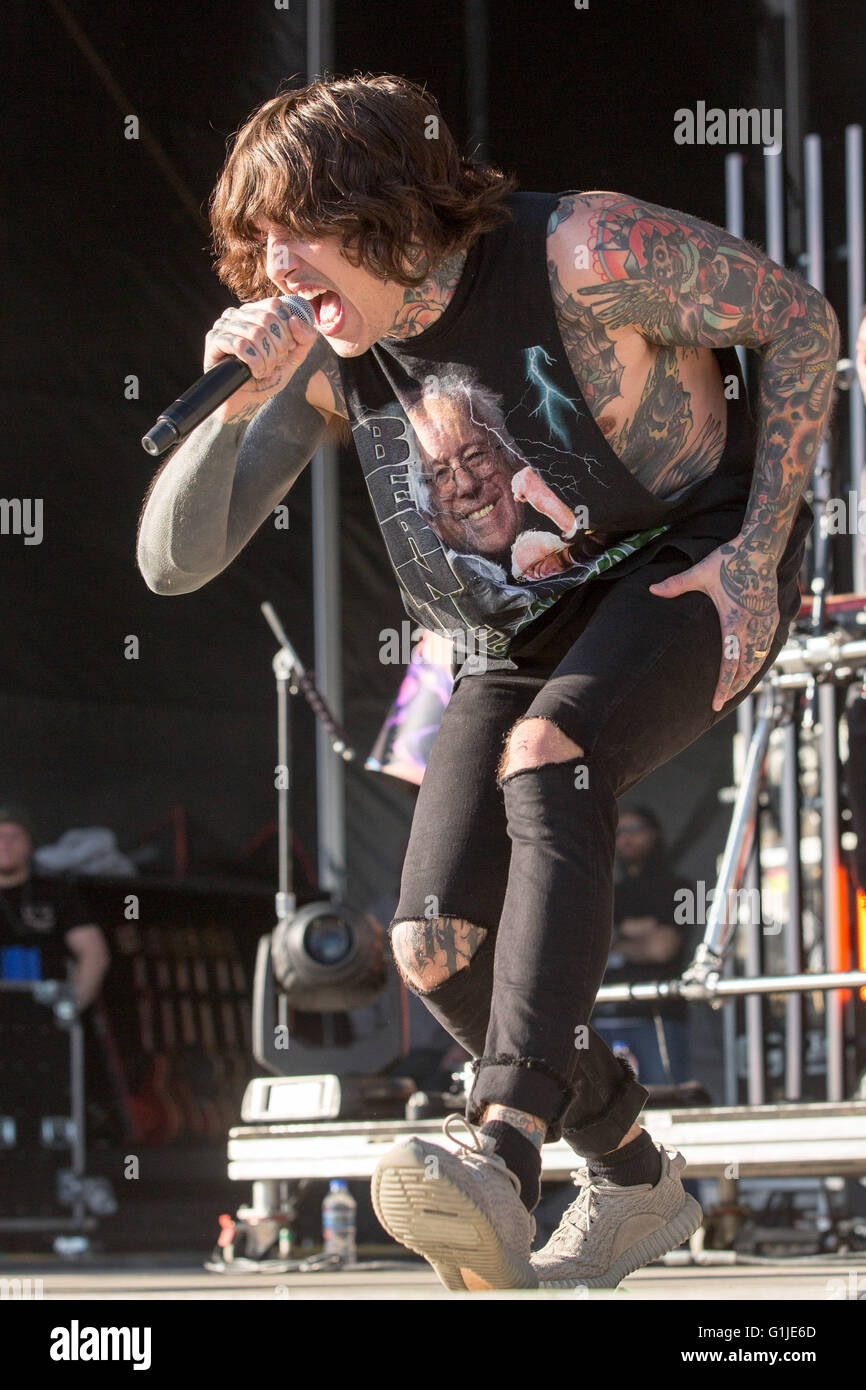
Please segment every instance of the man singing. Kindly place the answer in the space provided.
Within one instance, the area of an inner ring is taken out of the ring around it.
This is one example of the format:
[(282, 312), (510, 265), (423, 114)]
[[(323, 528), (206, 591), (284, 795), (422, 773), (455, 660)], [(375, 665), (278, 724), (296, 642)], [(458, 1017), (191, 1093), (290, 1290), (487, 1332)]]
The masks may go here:
[[(588, 1025), (610, 948), (616, 799), (722, 719), (749, 694), (775, 660), (800, 604), (798, 578), (812, 516), (802, 497), (827, 419), (838, 346), (838, 321), (824, 297), (750, 245), (699, 219), (614, 192), (519, 193), (501, 172), (460, 156), (431, 95), (398, 77), (321, 80), (266, 102), (239, 132), (211, 201), (219, 276), (243, 302), (223, 314), (206, 338), (205, 367), (233, 354), (248, 364), (253, 376), (169, 458), (152, 483), (142, 517), (137, 559), (148, 586), (159, 594), (190, 593), (222, 572), (276, 507), (326, 436), (351, 432), (407, 613), (418, 625), (455, 640), (454, 687), (420, 789), (390, 938), (406, 984), (474, 1059), (474, 1081), (451, 1149), (412, 1138), (382, 1158), (373, 1180), (373, 1206), (388, 1232), (428, 1260), (449, 1289), (617, 1285), (623, 1277), (689, 1238), (702, 1214), (682, 1185), (683, 1156), (654, 1143), (637, 1121), (649, 1093)], [(543, 1142), (563, 1137), (582, 1158), (578, 1195), (544, 1250), (531, 1254)], [(735, 344), (760, 354), (755, 424), (738, 371)], [(300, 294), (315, 307), (316, 329), (287, 314), (277, 295)]]

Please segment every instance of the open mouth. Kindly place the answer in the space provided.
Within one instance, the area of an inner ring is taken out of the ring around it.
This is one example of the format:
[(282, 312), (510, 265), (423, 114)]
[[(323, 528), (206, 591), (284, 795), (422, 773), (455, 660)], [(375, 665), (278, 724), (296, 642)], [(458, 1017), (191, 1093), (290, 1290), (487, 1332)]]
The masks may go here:
[(334, 291), (326, 290), (313, 295), (308, 293), (303, 296), (310, 304), (314, 312), (316, 326), (319, 331), (325, 335), (332, 334), (340, 327), (343, 317), (343, 309), (341, 297)]

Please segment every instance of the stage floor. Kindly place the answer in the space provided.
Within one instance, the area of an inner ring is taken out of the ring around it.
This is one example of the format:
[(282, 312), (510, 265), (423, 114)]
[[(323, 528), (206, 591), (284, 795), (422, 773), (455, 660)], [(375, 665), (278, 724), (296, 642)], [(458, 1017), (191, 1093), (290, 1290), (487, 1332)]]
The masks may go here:
[[(339, 1272), (305, 1273), (211, 1273), (203, 1268), (200, 1257), (94, 1258), (81, 1266), (21, 1256), (0, 1260), (0, 1279), (41, 1279), (43, 1300), (272, 1300), (413, 1300), (478, 1298), (477, 1294), (453, 1294), (444, 1289), (426, 1263), (380, 1261)], [(783, 1303), (801, 1301), (832, 1302), (866, 1297), (866, 1256), (861, 1254), (737, 1265), (656, 1265), (638, 1272), (613, 1291), (546, 1290), (492, 1293), (483, 1296), (496, 1299), (681, 1300), (710, 1301), (743, 1300)]]

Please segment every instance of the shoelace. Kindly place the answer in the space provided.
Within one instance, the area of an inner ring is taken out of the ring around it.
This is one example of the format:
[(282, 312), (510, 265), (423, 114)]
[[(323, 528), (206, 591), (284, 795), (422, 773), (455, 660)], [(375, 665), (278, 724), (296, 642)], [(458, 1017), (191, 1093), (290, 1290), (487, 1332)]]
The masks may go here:
[[(570, 1176), (580, 1189), (579, 1195), (570, 1205), (563, 1214), (561, 1225), (571, 1226), (588, 1234), (591, 1221), (598, 1215), (597, 1199), (603, 1193), (616, 1185), (592, 1173), (587, 1165), (571, 1172)], [(642, 1188), (649, 1190), (653, 1184), (642, 1184), (629, 1187), (627, 1191), (634, 1192)]]
[[(483, 1154), (480, 1129), (468, 1121), (462, 1112), (456, 1111), (448, 1115), (443, 1124), (443, 1133), (459, 1147), (473, 1153)], [(469, 1134), (472, 1142), (468, 1143), (457, 1135), (452, 1133), (452, 1127), (454, 1123), (461, 1124)]]
[[(443, 1122), (443, 1132), (456, 1146), (465, 1151), (466, 1159), (493, 1166), (510, 1180), (519, 1198), (521, 1190), (519, 1179), (507, 1166), (502, 1158), (484, 1150), (480, 1129), (469, 1122), (461, 1112), (453, 1112)], [(452, 1128), (454, 1123), (462, 1124), (470, 1136), (471, 1143), (453, 1133)], [(530, 1240), (534, 1240), (536, 1229), (535, 1218), (530, 1212)]]
[[(484, 1145), (480, 1129), (467, 1120), (462, 1112), (454, 1112), (444, 1120), (443, 1131), (452, 1142), (465, 1152), (466, 1159), (493, 1166), (506, 1174), (519, 1194), (520, 1190), (519, 1178), (509, 1170), (501, 1157), (488, 1151)], [(452, 1131), (455, 1123), (463, 1126), (470, 1136), (471, 1144)]]
[(561, 1225), (569, 1225), (588, 1233), (591, 1222), (598, 1212), (592, 1200), (597, 1194), (597, 1181), (587, 1166), (570, 1172), (570, 1176), (579, 1189), (579, 1193), (563, 1214)]

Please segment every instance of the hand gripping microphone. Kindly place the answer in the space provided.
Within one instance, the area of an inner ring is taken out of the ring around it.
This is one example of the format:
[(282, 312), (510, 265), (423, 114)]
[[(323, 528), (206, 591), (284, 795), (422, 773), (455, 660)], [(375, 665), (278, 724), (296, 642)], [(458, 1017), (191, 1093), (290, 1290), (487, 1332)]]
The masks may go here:
[[(152, 456), (160, 456), (186, 436), (246, 382), (252, 374), (248, 365), (237, 357), (228, 357), (211, 368), (180, 397), (160, 414), (154, 426), (142, 439), (142, 447)], [(311, 326), (315, 327), (315, 314), (309, 302), (297, 295), (280, 296), (280, 301), (290, 312)]]

